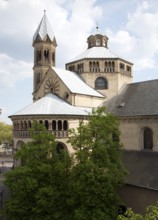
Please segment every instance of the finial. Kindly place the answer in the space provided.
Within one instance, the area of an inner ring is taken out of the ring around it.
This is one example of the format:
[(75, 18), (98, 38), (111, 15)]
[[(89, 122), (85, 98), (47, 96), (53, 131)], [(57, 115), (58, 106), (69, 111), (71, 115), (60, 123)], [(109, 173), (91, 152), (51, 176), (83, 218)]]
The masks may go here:
[(99, 33), (98, 21), (97, 23), (96, 21), (96, 33)]
[(44, 16), (46, 12), (46, 11), (45, 9), (44, 12)]

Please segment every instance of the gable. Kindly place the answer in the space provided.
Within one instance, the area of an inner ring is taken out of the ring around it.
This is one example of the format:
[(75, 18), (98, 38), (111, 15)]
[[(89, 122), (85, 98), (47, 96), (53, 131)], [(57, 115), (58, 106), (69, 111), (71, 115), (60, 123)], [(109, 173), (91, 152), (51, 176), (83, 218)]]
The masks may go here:
[(66, 95), (70, 93), (69, 89), (67, 88), (63, 82), (52, 68), (49, 68), (48, 72), (47, 72), (45, 77), (42, 82), (39, 89), (36, 94), (36, 100), (45, 96), (46, 94), (51, 93), (55, 94), (60, 97), (64, 99), (65, 99)]

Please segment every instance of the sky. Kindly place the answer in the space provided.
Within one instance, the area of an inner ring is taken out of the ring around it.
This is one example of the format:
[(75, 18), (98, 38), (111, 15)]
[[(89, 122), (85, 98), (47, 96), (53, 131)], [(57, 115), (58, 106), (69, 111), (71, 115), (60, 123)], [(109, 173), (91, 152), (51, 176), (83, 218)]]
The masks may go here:
[(158, 0), (43, 0), (0, 0), (0, 108), (2, 112), (0, 116), (0, 121), (11, 124), (11, 120), (8, 117), (32, 103), (33, 79), (33, 51), (32, 42), (33, 36), (43, 16), (45, 9), (47, 17), (55, 35), (58, 45), (56, 51), (56, 66), (60, 68), (65, 68), (65, 63), (70, 62), (72, 58), (78, 55), (82, 52), (87, 49), (87, 37), (92, 34), (96, 34), (96, 24), (99, 28), (99, 32), (109, 37), (108, 45), (109, 49), (120, 57), (133, 63), (133, 82), (137, 82), (156, 79), (158, 78)]

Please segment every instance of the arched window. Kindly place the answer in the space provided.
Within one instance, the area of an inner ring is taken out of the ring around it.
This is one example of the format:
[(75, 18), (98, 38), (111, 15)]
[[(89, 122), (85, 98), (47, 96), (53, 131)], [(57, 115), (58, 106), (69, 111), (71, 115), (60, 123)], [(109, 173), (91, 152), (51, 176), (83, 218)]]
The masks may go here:
[(108, 65), (108, 64), (105, 60), (105, 69)]
[(41, 61), (41, 50), (38, 50), (37, 53), (37, 62)]
[(45, 50), (44, 51), (44, 59), (48, 59), (49, 57), (49, 50), (47, 49)]
[(93, 65), (93, 69), (94, 68), (96, 67), (96, 63), (94, 61), (92, 65)]
[(17, 130), (19, 130), (20, 126), (19, 122), (17, 122)]
[(52, 122), (52, 130), (54, 130), (55, 132), (56, 128), (56, 121), (54, 119)]
[(28, 128), (31, 128), (31, 121), (28, 121)]
[(58, 130), (62, 130), (62, 123), (59, 119), (58, 124)]
[(95, 81), (95, 89), (100, 90), (108, 89), (108, 84), (107, 80), (103, 77), (98, 77)]
[(66, 131), (68, 128), (68, 124), (66, 120), (64, 120), (63, 125), (63, 129)]
[(47, 120), (46, 119), (44, 125), (45, 123), (45, 127), (48, 131), (49, 127), (49, 124)]
[(111, 69), (113, 73), (115, 69), (115, 64), (113, 60), (112, 64), (112, 68)]
[(153, 147), (153, 133), (151, 129), (149, 128), (145, 128), (143, 132), (143, 140), (144, 144), (143, 142), (144, 146), (144, 149), (149, 149), (150, 151)]
[(92, 68), (92, 62), (89, 62), (89, 67)]
[(24, 142), (22, 141), (18, 141), (16, 145), (16, 149), (20, 149), (24, 144)]
[(64, 145), (62, 143), (58, 142), (56, 146), (57, 153), (61, 153), (61, 151), (65, 149)]
[(20, 121), (20, 129), (23, 130), (23, 123), (24, 122)]
[(67, 153), (67, 149), (65, 145), (66, 144), (64, 144), (60, 142), (58, 142), (56, 146), (56, 148), (57, 154), (58, 154), (60, 159), (62, 160), (65, 158), (63, 157), (67, 155), (64, 155)]
[(115, 67), (115, 64), (113, 60), (112, 65), (112, 67)]
[(28, 122), (24, 121), (24, 130), (27, 130), (27, 123)]

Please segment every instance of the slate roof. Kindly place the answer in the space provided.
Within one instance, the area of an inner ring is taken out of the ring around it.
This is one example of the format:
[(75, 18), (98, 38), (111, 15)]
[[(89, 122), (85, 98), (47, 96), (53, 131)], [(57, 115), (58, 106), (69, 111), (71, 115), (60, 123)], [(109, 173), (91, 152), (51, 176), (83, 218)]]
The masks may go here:
[(87, 109), (82, 108), (82, 109), (71, 105), (67, 103), (63, 100), (57, 96), (53, 94), (50, 93), (28, 106), (12, 115), (10, 117), (14, 116), (27, 115), (80, 115), (84, 116), (88, 115), (89, 111), (87, 111)]
[(72, 93), (81, 94), (92, 96), (100, 97), (103, 98), (104, 96), (95, 90), (91, 87), (87, 85), (79, 75), (74, 72), (58, 68), (52, 66), (52, 68), (56, 73), (58, 76), (70, 90)]
[(36, 40), (37, 36), (40, 36), (41, 40), (44, 40), (47, 35), (48, 35), (51, 41), (53, 41), (55, 38), (53, 31), (50, 25), (47, 17), (45, 13), (44, 14), (44, 15), (35, 33), (33, 37), (33, 42)]
[(158, 152), (142, 151), (129, 151), (125, 150), (122, 155), (123, 163), (128, 172), (128, 174), (126, 178), (126, 183), (131, 184), (137, 186), (153, 189), (158, 190), (158, 170), (157, 172), (158, 164)]
[(118, 116), (138, 116), (149, 115), (147, 116), (154, 115), (158, 115), (158, 80), (150, 80), (152, 81), (147, 81), (129, 84), (128, 83), (120, 93), (103, 104), (104, 105), (106, 106), (108, 111)]
[(89, 48), (83, 52), (79, 55), (75, 57), (70, 61), (72, 62), (78, 60), (84, 59), (87, 58), (119, 58), (118, 56), (107, 48), (105, 47), (99, 47), (95, 46), (91, 48)]

